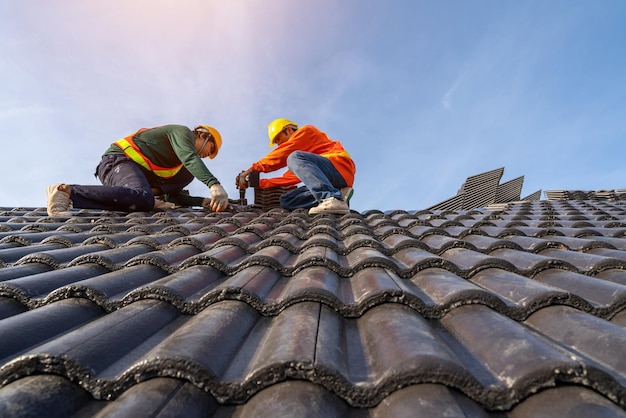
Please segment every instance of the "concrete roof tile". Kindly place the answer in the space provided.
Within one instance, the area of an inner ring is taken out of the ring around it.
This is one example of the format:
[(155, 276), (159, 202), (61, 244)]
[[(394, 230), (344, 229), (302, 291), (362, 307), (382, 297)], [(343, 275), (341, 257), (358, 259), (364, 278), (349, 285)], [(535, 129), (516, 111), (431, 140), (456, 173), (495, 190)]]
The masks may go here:
[(0, 341), (0, 414), (14, 414), (19, 406), (33, 413), (54, 412), (79, 415), (147, 413), (174, 414), (229, 416), (271, 410), (274, 416), (333, 414), (355, 416), (386, 416), (421, 411), (427, 415), (516, 416), (538, 412), (594, 409), (601, 416), (622, 415), (626, 407), (626, 369), (621, 352), (626, 321), (626, 206), (621, 202), (585, 201), (535, 201), (500, 205), (498, 209), (353, 212), (344, 216), (309, 216), (305, 211), (263, 210), (247, 207), (221, 213), (183, 208), (164, 212), (124, 214), (83, 209), (70, 218), (48, 218), (44, 208), (13, 209), (0, 216), (0, 334), (8, 336)]

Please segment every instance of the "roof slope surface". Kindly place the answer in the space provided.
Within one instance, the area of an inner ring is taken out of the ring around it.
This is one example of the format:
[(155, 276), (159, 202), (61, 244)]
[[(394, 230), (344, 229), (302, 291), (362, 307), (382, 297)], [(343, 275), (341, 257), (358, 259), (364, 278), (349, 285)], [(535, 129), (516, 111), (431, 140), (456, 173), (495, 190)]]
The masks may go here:
[(253, 416), (271, 412), (272, 416), (626, 416), (626, 233), (626, 202), (595, 201), (534, 201), (509, 204), (503, 210), (388, 212), (371, 211), (340, 216), (309, 216), (303, 211), (260, 211), (247, 207), (219, 214), (189, 209), (127, 214), (82, 209), (72, 218), (48, 218), (43, 208), (4, 208), (0, 218), (0, 416), (45, 416), (176, 415), (183, 409), (186, 416)]

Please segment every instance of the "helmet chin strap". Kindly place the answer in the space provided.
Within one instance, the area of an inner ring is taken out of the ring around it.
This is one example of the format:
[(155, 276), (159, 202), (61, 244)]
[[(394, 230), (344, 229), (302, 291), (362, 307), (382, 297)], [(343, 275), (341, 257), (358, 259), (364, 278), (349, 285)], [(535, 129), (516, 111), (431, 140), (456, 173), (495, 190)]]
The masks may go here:
[(198, 152), (199, 155), (201, 155), (203, 150), (208, 142), (209, 141), (213, 138), (212, 137), (211, 133), (205, 130), (198, 130), (201, 132), (206, 132), (207, 134), (206, 138), (205, 138), (199, 151)]

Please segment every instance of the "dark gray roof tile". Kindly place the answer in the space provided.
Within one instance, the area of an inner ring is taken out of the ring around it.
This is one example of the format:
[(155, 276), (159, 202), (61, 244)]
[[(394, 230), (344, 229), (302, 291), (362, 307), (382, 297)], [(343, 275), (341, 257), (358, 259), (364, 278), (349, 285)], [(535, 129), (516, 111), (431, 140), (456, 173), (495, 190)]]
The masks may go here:
[(520, 404), (513, 408), (511, 412), (506, 415), (511, 418), (525, 418), (529, 417), (542, 418), (562, 417), (575, 418), (588, 418), (592, 416), (595, 418), (609, 418), (626, 417), (626, 412), (604, 397), (593, 390), (570, 386), (560, 386), (553, 389), (545, 390), (529, 398)]
[(595, 242), (600, 242), (605, 243), (611, 248), (618, 249), (624, 251), (626, 250), (626, 241), (618, 237), (592, 236), (594, 237), (584, 237), (585, 239), (592, 240)]
[(521, 235), (532, 237), (543, 237), (547, 235), (563, 235), (565, 234), (561, 231), (563, 228), (546, 227), (546, 228), (539, 227), (521, 226), (516, 225), (508, 227), (514, 229)]
[(156, 292), (148, 293), (142, 286), (155, 282), (167, 275), (167, 272), (160, 268), (147, 265), (128, 267), (122, 270), (107, 272), (102, 266), (88, 265), (68, 268), (63, 270), (67, 274), (73, 274), (76, 269), (80, 268), (91, 267), (93, 272), (97, 272), (96, 267), (102, 269), (98, 273), (79, 281), (80, 277), (73, 277), (71, 282), (51, 292), (43, 299), (34, 303), (44, 304), (63, 299), (80, 297), (91, 300), (109, 312), (136, 300), (146, 298), (160, 298), (160, 293)]
[(495, 295), (506, 304), (507, 308), (501, 311), (508, 316), (518, 320), (525, 319), (528, 315), (545, 306), (549, 306), (556, 303), (590, 307), (588, 303), (582, 298), (563, 290), (546, 285), (539, 281), (514, 273), (493, 268), (484, 270), (479, 272), (471, 278), (471, 282), (484, 288), (487, 294)]
[(90, 264), (63, 269), (48, 271), (12, 279), (7, 280), (0, 282), (0, 294), (12, 297), (24, 304), (34, 308), (38, 306), (51, 292), (84, 279), (101, 275), (107, 271), (106, 269), (101, 266)]
[(617, 237), (621, 238), (626, 236), (626, 228), (620, 228), (622, 227), (616, 228), (609, 227), (607, 228), (586, 228), (579, 231), (576, 236), (580, 236), (593, 235), (608, 237)]
[[(179, 268), (187, 268), (187, 267), (200, 264), (213, 266), (221, 270), (230, 272), (234, 271), (242, 260), (247, 254), (245, 250), (237, 246), (230, 245), (226, 245), (213, 248), (207, 251), (190, 258), (181, 264)], [(272, 263), (273, 258), (278, 252), (284, 254), (275, 264), (281, 264), (285, 258), (289, 257), (291, 253), (286, 250), (279, 247), (267, 247), (278, 251), (271, 252), (267, 260), (268, 263)], [(260, 253), (267, 249), (263, 249), (255, 254), (256, 258), (261, 258)]]
[[(222, 284), (229, 278), (215, 268), (201, 265), (197, 265), (169, 274), (160, 269), (154, 269), (152, 275), (143, 277), (139, 276), (132, 286), (125, 286), (124, 280), (119, 280), (119, 286), (114, 288), (117, 293), (116, 299), (120, 299), (120, 303), (126, 304), (136, 300), (148, 298), (153, 298), (166, 301), (185, 313), (196, 313), (211, 303), (224, 299), (242, 299), (241, 290), (247, 281), (238, 282), (233, 279), (238, 275), (232, 276), (233, 284)], [(141, 271), (140, 266), (135, 266), (137, 274)], [(118, 279), (116, 272), (110, 274)]]
[(626, 252), (621, 250), (613, 249), (598, 245), (593, 247), (586, 249), (586, 253), (608, 258), (612, 258), (626, 261)]
[[(425, 250), (414, 248), (405, 248), (394, 254), (390, 259), (395, 261), (395, 266), (386, 264), (384, 257), (379, 260), (381, 260), (379, 266), (384, 267), (392, 268), (396, 274), (404, 278), (408, 278), (417, 272), (426, 268), (439, 267), (445, 268), (450, 271), (459, 273), (459, 268), (449, 261), (444, 258)], [(367, 265), (368, 259), (362, 256), (362, 265)]]
[(121, 390), (120, 382), (129, 378), (123, 375), (124, 371), (151, 348), (150, 338), (159, 338), (168, 332), (167, 325), (181, 315), (175, 308), (162, 302), (152, 301), (138, 301), (88, 323), (44, 344), (35, 346), (21, 355), (5, 363), (0, 370), (0, 379), (5, 382), (11, 381), (43, 371), (63, 375), (77, 382), (98, 398), (106, 398)]
[(461, 223), (456, 221), (450, 220), (444, 218), (442, 219), (432, 219), (428, 222), (431, 226), (440, 228), (444, 229), (456, 226), (465, 226)]
[(393, 234), (386, 237), (382, 240), (378, 240), (370, 235), (361, 233), (356, 233), (345, 237), (343, 240), (337, 240), (333, 238), (337, 247), (337, 251), (346, 254), (352, 251), (356, 248), (365, 247), (369, 247), (374, 248), (386, 254), (389, 254), (407, 246), (418, 246), (422, 244), (417, 240), (402, 234)]
[[(344, 255), (350, 252), (345, 246), (345, 240), (336, 238), (335, 235), (323, 232), (319, 232), (311, 236), (305, 240), (301, 241), (301, 244), (290, 248), (295, 249), (294, 253), (299, 253), (313, 247), (323, 247), (331, 249), (335, 252)], [(365, 246), (359, 241), (357, 248)], [(281, 245), (281, 241), (275, 240), (276, 244)], [(369, 241), (375, 241), (371, 237)]]
[[(83, 255), (81, 255), (72, 260), (69, 265), (78, 265), (86, 263), (97, 263), (102, 265), (111, 266), (110, 268), (119, 268), (128, 263), (135, 257), (155, 251), (155, 246), (143, 243), (135, 243), (135, 244), (118, 247), (104, 249), (100, 251), (93, 251)], [(91, 247), (96, 244), (91, 244), (83, 247)]]
[(163, 233), (150, 235), (136, 236), (129, 240), (125, 243), (117, 243), (117, 245), (132, 245), (139, 244), (148, 245), (154, 248), (158, 248), (164, 246), (170, 245), (170, 244), (187, 236), (188, 235), (183, 233), (177, 232), (165, 232)]
[(86, 299), (74, 298), (49, 304), (38, 309), (30, 310), (19, 315), (15, 315), (0, 321), (0, 333), (3, 337), (0, 341), (0, 358), (4, 362), (35, 346), (43, 343), (68, 332), (73, 329), (103, 316), (105, 312), (96, 305)]
[(184, 416), (191, 418), (196, 417), (219, 416), (215, 414), (228, 412), (229, 408), (221, 407), (214, 397), (190, 383), (172, 378), (154, 378), (142, 382), (131, 387), (125, 392), (113, 403), (91, 399), (86, 401), (84, 405), (80, 403), (74, 406), (75, 416), (109, 417), (114, 416), (121, 417), (154, 416), (174, 417), (180, 416), (184, 410)]
[(8, 417), (56, 417), (60, 418), (71, 416), (94, 416), (102, 407), (106, 407), (106, 401), (94, 399), (90, 393), (65, 377), (48, 374), (44, 375), (29, 376), (7, 384), (0, 392), (0, 415)]
[(525, 236), (525, 234), (513, 227), (497, 227), (485, 226), (480, 229), (480, 234), (488, 236), (495, 238), (503, 238), (513, 236)]
[[(240, 242), (241, 247), (251, 253), (257, 252), (262, 249), (271, 246), (280, 246), (295, 254), (299, 252), (304, 248), (310, 246), (322, 245), (329, 246), (339, 249), (339, 246), (343, 246), (342, 242), (337, 242), (336, 238), (327, 234), (317, 234), (309, 238), (303, 237), (286, 232), (279, 232), (279, 233), (268, 235), (267, 237), (263, 238), (258, 237), (256, 241), (250, 245)], [(223, 240), (218, 244), (220, 245), (229, 241)]]
[(624, 328), (626, 328), (626, 310), (623, 310), (618, 313), (611, 319), (611, 323), (618, 325)]
[(608, 269), (597, 273), (594, 277), (604, 280), (619, 284), (626, 286), (626, 271), (619, 269)]
[(435, 254), (442, 254), (447, 250), (451, 248), (465, 248), (476, 249), (473, 245), (467, 243), (465, 239), (460, 239), (445, 235), (432, 234), (425, 237), (418, 241), (423, 243), (427, 245), (426, 249), (431, 252)]
[[(193, 245), (176, 245), (176, 246), (165, 248), (161, 250), (148, 252), (142, 252), (138, 255), (134, 255), (135, 252), (129, 254), (130, 258), (123, 264), (130, 266), (140, 264), (151, 264), (172, 272), (176, 271), (181, 263), (194, 256), (202, 252)], [(124, 249), (129, 249), (132, 247), (124, 247)]]
[(43, 245), (19, 247), (13, 248), (4, 249), (0, 250), (0, 262), (4, 265), (14, 264), (24, 257), (29, 256), (33, 253), (40, 252), (44, 252), (66, 248), (66, 246), (61, 244), (49, 244), (47, 245)]
[(509, 264), (515, 267), (509, 271), (514, 271), (527, 276), (532, 276), (538, 272), (550, 268), (559, 268), (572, 271), (577, 271), (577, 268), (565, 261), (555, 257), (551, 257), (527, 252), (509, 249), (498, 249), (491, 252), (490, 256), (500, 259)]
[(462, 238), (467, 235), (470, 234), (477, 232), (464, 226), (451, 225), (444, 228), (444, 231), (449, 235), (453, 237)]
[(70, 240), (72, 243), (77, 244), (82, 242), (87, 238), (94, 235), (88, 232), (84, 233), (67, 234), (67, 231), (55, 230), (55, 231), (36, 233), (13, 233), (4, 235), (0, 242), (3, 243), (18, 243), (21, 245), (30, 245), (39, 244), (57, 237), (61, 237), (66, 240)]
[(509, 228), (526, 227), (530, 227), (525, 219), (517, 219), (513, 219), (504, 221), (499, 220), (495, 220), (491, 221), (491, 224), (496, 227), (501, 228)]
[(345, 277), (349, 276), (350, 272), (358, 270), (363, 263), (372, 261), (372, 265), (376, 265), (373, 259), (380, 258), (381, 262), (385, 262), (388, 259), (378, 251), (366, 247), (358, 248), (344, 256), (330, 248), (319, 246), (315, 246), (306, 248), (296, 256), (292, 257), (288, 262), (284, 264), (286, 274), (291, 274), (304, 268), (311, 266), (325, 266)]
[(436, 228), (429, 225), (416, 225), (409, 228), (408, 232), (412, 234), (413, 237), (420, 239), (426, 236), (434, 234), (439, 235), (446, 235), (451, 236), (448, 232), (440, 228)]
[(463, 237), (463, 242), (465, 242), (467, 246), (471, 246), (476, 250), (487, 254), (499, 248), (507, 248), (520, 250), (524, 249), (521, 246), (514, 242), (511, 238), (507, 239), (497, 238), (479, 234), (470, 234)]
[[(505, 257), (494, 257), (490, 255), (468, 249), (460, 248), (453, 248), (445, 251), (442, 255), (442, 257), (451, 262), (463, 271), (463, 275), (466, 277), (470, 276), (481, 270), (488, 268), (498, 268), (511, 271), (516, 269), (515, 265), (510, 263)], [(515, 252), (514, 250), (498, 250), (493, 252), (506, 251)]]
[(181, 237), (171, 241), (170, 245), (184, 244), (187, 245), (193, 245), (202, 250), (205, 251), (212, 247), (216, 242), (223, 238), (223, 235), (215, 232), (206, 232), (194, 234), (193, 236)]
[[(626, 269), (626, 258), (624, 260), (612, 257), (607, 257), (590, 253), (582, 253), (557, 249), (547, 249), (538, 253), (542, 256), (561, 260), (571, 265), (575, 266), (578, 271), (582, 273), (593, 274), (606, 269), (619, 268)], [(593, 251), (612, 251), (610, 250), (590, 250)]]
[[(267, 388), (254, 395), (246, 404), (229, 407), (222, 407), (216, 411), (215, 418), (263, 416), (313, 418), (318, 417), (335, 417), (354, 416), (350, 413), (359, 413), (358, 409), (351, 408), (349, 404), (325, 388), (308, 382), (295, 380), (278, 383)], [(277, 402), (278, 398), (282, 401)]]
[(478, 303), (490, 306), (499, 311), (503, 312), (506, 308), (505, 304), (499, 298), (473, 283), (458, 276), (444, 269), (438, 268), (430, 268), (417, 273), (408, 280), (396, 281), (402, 290), (414, 298), (407, 301), (409, 305), (428, 318), (439, 318), (461, 305)]
[(0, 283), (4, 281), (27, 276), (41, 273), (49, 271), (54, 269), (55, 267), (52, 265), (41, 263), (35, 263), (31, 264), (28, 264), (16, 266), (3, 266), (0, 270)]
[[(609, 241), (603, 241), (600, 237), (594, 236), (589, 236), (578, 238), (559, 236), (552, 236), (550, 237), (544, 237), (545, 240), (549, 240), (552, 243), (557, 243), (562, 245), (551, 245), (550, 248), (564, 249), (568, 249), (572, 251), (587, 252), (595, 248), (606, 248), (610, 249), (614, 247), (607, 242)], [(541, 252), (538, 248), (535, 252)]]
[(555, 269), (550, 269), (538, 273), (533, 279), (577, 296), (586, 301), (598, 311), (593, 313), (600, 316), (605, 316), (626, 307), (626, 286), (595, 278), (587, 275)]
[(547, 341), (539, 337), (517, 322), (502, 316), (487, 307), (476, 305), (467, 305), (452, 311), (442, 318), (441, 323), (454, 339), (450, 344), (464, 360), (465, 367), (481, 382), (481, 387), (489, 388), (480, 394), (481, 404), (513, 404), (519, 402), (523, 394), (527, 394), (543, 388), (553, 386), (555, 380), (569, 380), (571, 375), (580, 374), (580, 364)]
[[(45, 208), (16, 210), (0, 223), (0, 255), (13, 254), (0, 267), (0, 333), (10, 338), (0, 341), (0, 412), (21, 404), (30, 411), (82, 416), (146, 413), (228, 416), (254, 413), (271, 408), (274, 416), (289, 416), (297, 409), (304, 415), (386, 416), (421, 411), (426, 415), (511, 416), (575, 405), (609, 414), (626, 408), (626, 366), (620, 353), (626, 321), (625, 214), (621, 202), (556, 202), (532, 201), (478, 210), (374, 211), (337, 216), (309, 216), (305, 210), (265, 212), (249, 207), (221, 213), (183, 208), (164, 212), (128, 214), (83, 210), (61, 221), (46, 217)], [(43, 391), (53, 396), (33, 396), (33, 391)]]
[[(335, 308), (335, 310), (340, 311), (345, 316), (359, 316), (369, 308), (376, 305), (384, 303), (391, 300), (399, 300), (406, 295), (400, 285), (404, 281), (392, 272), (383, 268), (368, 268), (356, 272), (349, 282), (342, 278), (330, 281), (324, 278), (330, 276), (327, 274), (319, 274), (316, 278), (319, 283), (325, 286), (331, 284), (335, 287), (327, 289), (333, 294), (341, 296), (343, 305), (359, 307), (355, 312), (349, 310), (345, 311)], [(311, 277), (310, 268), (305, 272), (301, 273), (308, 281)]]
[[(598, 392), (623, 405), (626, 395), (625, 385), (626, 381), (626, 376), (623, 372), (626, 367), (626, 359), (623, 355), (623, 348), (626, 343), (626, 332), (624, 328), (587, 313), (565, 306), (550, 306), (542, 309), (530, 316), (525, 322), (535, 330), (562, 345), (567, 347), (573, 359), (581, 364), (585, 369), (585, 374)], [(574, 382), (582, 380), (582, 376), (578, 375), (571, 378)], [(576, 332), (570, 331), (576, 328)]]
[(543, 249), (552, 248), (564, 248), (564, 246), (559, 239), (563, 237), (557, 236), (548, 236), (541, 238), (517, 235), (506, 237), (506, 241), (509, 242), (514, 243), (521, 249), (528, 252), (537, 253)]
[(28, 309), (26, 305), (19, 302), (14, 298), (10, 297), (0, 296), (0, 320), (16, 315), (20, 314), (24, 312)]
[(88, 256), (95, 253), (95, 257), (103, 258), (99, 252), (109, 250), (108, 246), (100, 244), (91, 244), (93, 245), (75, 246), (69, 248), (53, 249), (47, 250), (40, 252), (33, 252), (20, 258), (15, 264), (18, 265), (30, 263), (43, 263), (57, 267), (70, 264), (74, 260), (79, 258), (82, 256)]

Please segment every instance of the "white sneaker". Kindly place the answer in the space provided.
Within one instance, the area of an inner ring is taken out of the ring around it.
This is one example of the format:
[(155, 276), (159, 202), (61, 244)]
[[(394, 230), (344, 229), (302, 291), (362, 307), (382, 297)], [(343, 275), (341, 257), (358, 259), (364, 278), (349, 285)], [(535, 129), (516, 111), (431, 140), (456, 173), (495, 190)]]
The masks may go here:
[(71, 200), (69, 194), (58, 189), (62, 184), (52, 184), (47, 189), (47, 211), (48, 215), (52, 217), (63, 216), (71, 216), (71, 212), (68, 210), (71, 205)]
[(324, 200), (316, 206), (309, 210), (309, 215), (313, 215), (322, 213), (337, 214), (346, 214), (351, 212), (347, 204), (343, 201), (333, 197), (324, 199)]

